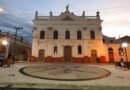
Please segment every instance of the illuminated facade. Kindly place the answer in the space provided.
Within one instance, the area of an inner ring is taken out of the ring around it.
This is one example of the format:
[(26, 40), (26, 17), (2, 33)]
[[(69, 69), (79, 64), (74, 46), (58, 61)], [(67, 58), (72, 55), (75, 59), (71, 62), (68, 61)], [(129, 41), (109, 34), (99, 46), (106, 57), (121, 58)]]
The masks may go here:
[(51, 62), (67, 62), (84, 63), (93, 62), (91, 63), (102, 62), (115, 62), (113, 61), (120, 59), (117, 57), (111, 56), (115, 54), (111, 52), (108, 52), (108, 49), (113, 48), (111, 49), (119, 48), (120, 44), (109, 43), (105, 43), (105, 41), (109, 41), (110, 38), (103, 36), (102, 31), (102, 27), (101, 25), (102, 21), (100, 18), (100, 14), (98, 11), (95, 16), (86, 16), (84, 10), (81, 16), (78, 16), (74, 14), (75, 13), (69, 11), (69, 7), (67, 5), (65, 12), (63, 12), (58, 16), (53, 16), (53, 14), (54, 13), (50, 12), (50, 16), (38, 16), (38, 12), (35, 13), (35, 19), (33, 20), (34, 26), (33, 34), (32, 49), (32, 56), (38, 58), (36, 59), (40, 61)]

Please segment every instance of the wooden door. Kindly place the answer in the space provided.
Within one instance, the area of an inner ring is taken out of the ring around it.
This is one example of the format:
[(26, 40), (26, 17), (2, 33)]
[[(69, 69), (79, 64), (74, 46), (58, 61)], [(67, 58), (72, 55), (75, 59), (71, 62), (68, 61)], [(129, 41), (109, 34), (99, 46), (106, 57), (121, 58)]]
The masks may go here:
[(72, 50), (71, 46), (65, 46), (64, 49), (64, 61), (67, 62), (71, 62), (72, 56)]
[(44, 61), (44, 60), (45, 56), (44, 58), (45, 51), (43, 50), (39, 50), (39, 61)]
[(96, 58), (97, 60), (97, 51), (95, 50), (91, 50), (91, 62), (96, 63), (97, 62)]
[(109, 61), (111, 63), (115, 62), (114, 61), (114, 52), (113, 48), (109, 47), (108, 49)]
[(114, 63), (114, 56), (113, 52), (109, 52), (108, 55), (109, 53), (109, 61), (110, 63)]

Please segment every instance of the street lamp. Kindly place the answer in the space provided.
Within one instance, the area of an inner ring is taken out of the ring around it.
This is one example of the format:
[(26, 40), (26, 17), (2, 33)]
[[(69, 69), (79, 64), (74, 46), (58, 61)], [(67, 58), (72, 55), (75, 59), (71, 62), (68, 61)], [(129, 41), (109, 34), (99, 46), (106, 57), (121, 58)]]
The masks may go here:
[(126, 61), (127, 69), (129, 69), (128, 59), (127, 55), (127, 51), (126, 48), (128, 47), (128, 43), (124, 42), (123, 44), (122, 42), (122, 46), (125, 50)]
[(15, 31), (16, 30), (15, 34), (14, 43), (14, 61), (12, 62), (15, 62), (16, 50), (16, 44), (17, 34), (19, 30), (23, 29), (23, 27), (14, 27)]
[(6, 46), (8, 43), (5, 39), (4, 41), (3, 39), (2, 44)]
[(5, 47), (5, 57), (9, 56), (8, 55), (8, 47), (6, 47), (8, 43), (8, 41), (7, 40), (3, 40), (2, 43)]

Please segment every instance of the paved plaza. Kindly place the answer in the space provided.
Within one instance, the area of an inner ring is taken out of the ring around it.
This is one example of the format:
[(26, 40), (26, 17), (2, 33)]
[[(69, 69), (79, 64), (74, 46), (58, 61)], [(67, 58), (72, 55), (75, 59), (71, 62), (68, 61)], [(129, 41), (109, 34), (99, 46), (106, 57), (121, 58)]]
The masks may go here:
[(43, 79), (54, 80), (69, 81), (77, 81), (90, 80), (103, 78), (110, 75), (111, 73), (107, 70), (105, 70), (105, 69), (90, 65), (82, 64), (74, 64), (64, 63), (62, 64), (44, 64), (32, 66), (25, 67), (21, 69), (20, 68), (20, 72), (28, 76), (30, 76)]
[[(37, 63), (18, 63), (8, 68), (1, 67), (0, 70), (0, 87), (13, 88), (27, 88), (52, 89), (76, 89), (83, 90), (81, 89), (90, 90), (88, 89), (95, 90), (122, 90), (120, 89), (126, 90), (130, 90), (130, 70), (124, 70), (115, 68), (115, 66), (114, 65), (106, 64), (65, 64), (57, 64), (41, 63), (43, 64)], [(22, 70), (22, 74), (21, 72)]]

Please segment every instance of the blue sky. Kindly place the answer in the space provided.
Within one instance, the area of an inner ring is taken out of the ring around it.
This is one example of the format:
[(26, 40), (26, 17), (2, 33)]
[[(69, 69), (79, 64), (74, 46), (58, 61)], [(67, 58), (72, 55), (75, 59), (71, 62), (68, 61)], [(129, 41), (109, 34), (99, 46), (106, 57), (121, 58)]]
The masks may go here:
[(81, 15), (83, 10), (85, 10), (87, 16), (96, 15), (96, 11), (99, 10), (101, 14), (101, 19), (103, 19), (104, 20), (102, 24), (103, 28), (103, 34), (107, 35), (108, 36), (115, 37), (127, 35), (130, 35), (130, 5), (129, 7), (130, 0), (0, 0), (0, 8), (4, 8), (4, 12), (0, 12), (0, 29), (3, 31), (8, 31), (14, 33), (15, 31), (13, 27), (19, 26), (23, 27), (23, 30), (19, 31), (18, 34), (29, 40), (31, 40), (32, 36), (32, 25), (33, 27), (32, 21), (34, 17), (34, 14), (36, 10), (38, 11), (40, 15), (44, 15), (47, 16), (51, 10), (52, 12), (53, 10), (54, 15), (58, 15), (65, 10), (66, 5), (69, 4), (70, 4), (70, 11), (73, 12), (78, 15)]

